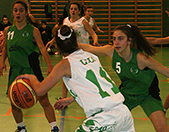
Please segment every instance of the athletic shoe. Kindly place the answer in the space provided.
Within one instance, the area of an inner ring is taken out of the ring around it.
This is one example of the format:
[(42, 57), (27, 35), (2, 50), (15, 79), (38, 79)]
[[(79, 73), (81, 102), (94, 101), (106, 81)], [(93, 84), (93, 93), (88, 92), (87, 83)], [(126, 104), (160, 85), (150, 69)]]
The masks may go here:
[(16, 131), (14, 132), (27, 132), (26, 127), (27, 126), (21, 126), (23, 127), (18, 126)]
[(53, 132), (59, 132), (59, 128), (57, 126), (53, 127), (54, 128), (50, 131)]

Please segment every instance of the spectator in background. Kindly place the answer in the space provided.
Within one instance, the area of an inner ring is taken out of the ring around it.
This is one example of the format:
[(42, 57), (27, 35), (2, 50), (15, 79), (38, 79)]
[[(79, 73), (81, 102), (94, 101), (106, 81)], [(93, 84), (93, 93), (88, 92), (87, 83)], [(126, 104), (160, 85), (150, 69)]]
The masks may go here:
[(47, 25), (46, 21), (42, 21), (41, 26), (40, 25), (39, 30), (41, 34), (43, 43), (44, 43), (44, 45), (45, 47), (48, 42), (49, 41), (52, 39), (52, 31), (51, 27)]
[(2, 31), (6, 28), (5, 27), (12, 25), (9, 21), (7, 16), (5, 14), (2, 18), (2, 19), (0, 27), (0, 31)]
[(85, 8), (85, 14), (84, 18), (88, 21), (90, 26), (97, 32), (105, 33), (103, 32), (105, 31), (100, 30), (100, 29), (97, 25), (94, 19), (93, 17), (92, 19), (93, 11), (93, 7), (92, 6), (88, 6), (86, 7)]

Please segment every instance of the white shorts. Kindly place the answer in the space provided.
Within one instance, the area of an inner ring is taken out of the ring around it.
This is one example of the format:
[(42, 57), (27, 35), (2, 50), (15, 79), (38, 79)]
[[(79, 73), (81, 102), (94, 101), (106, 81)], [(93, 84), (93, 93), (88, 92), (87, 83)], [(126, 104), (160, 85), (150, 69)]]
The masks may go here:
[(85, 120), (75, 131), (76, 132), (135, 132), (134, 124), (132, 115), (131, 114), (126, 105), (120, 104), (120, 105), (108, 111), (104, 111), (100, 113), (90, 117)]

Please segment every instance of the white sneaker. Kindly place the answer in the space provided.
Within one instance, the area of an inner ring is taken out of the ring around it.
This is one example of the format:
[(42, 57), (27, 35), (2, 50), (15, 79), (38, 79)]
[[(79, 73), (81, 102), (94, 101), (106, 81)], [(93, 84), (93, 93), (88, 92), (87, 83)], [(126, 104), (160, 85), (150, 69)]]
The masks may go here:
[(27, 126), (21, 126), (23, 127), (18, 126), (16, 131), (14, 132), (27, 132), (26, 127)]

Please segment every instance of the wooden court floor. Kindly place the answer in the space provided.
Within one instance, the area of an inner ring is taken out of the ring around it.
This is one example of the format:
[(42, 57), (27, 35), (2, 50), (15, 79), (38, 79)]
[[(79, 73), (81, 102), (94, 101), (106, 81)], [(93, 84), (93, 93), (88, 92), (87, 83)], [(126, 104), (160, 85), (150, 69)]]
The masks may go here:
[[(7, 83), (8, 78), (9, 66), (8, 62), (6, 60), (7, 67), (7, 71), (4, 72), (4, 76), (0, 77), (0, 132), (14, 132), (16, 128), (16, 124), (12, 116), (9, 100), (5, 93), (6, 93)], [(65, 111), (65, 116), (63, 112), (55, 110), (56, 120), (58, 125), (62, 130), (63, 128), (63, 132), (74, 132), (74, 131), (82, 122), (85, 118), (85, 115), (82, 109), (77, 103), (72, 103)], [(50, 132), (50, 126), (47, 121), (45, 117), (42, 109), (38, 102), (36, 105), (29, 109), (25, 110), (23, 110), (24, 118), (24, 122), (28, 131), (29, 132)], [(134, 120), (136, 132), (155, 132), (153, 126), (150, 121), (146, 116), (143, 111), (140, 107), (136, 107), (136, 108), (132, 110), (132, 113)], [(169, 68), (169, 47), (157, 47), (159, 50), (159, 52), (154, 58), (165, 66)], [(120, 81), (116, 74), (112, 69), (111, 66), (111, 62), (109, 58), (105, 57), (100, 57), (101, 62), (103, 66), (108, 73), (118, 86), (120, 83)], [(159, 83), (161, 91), (161, 97), (163, 101), (164, 103), (164, 101), (167, 96), (169, 92), (169, 78), (165, 77), (164, 76), (157, 73), (160, 83)], [(50, 91), (49, 92), (49, 98), (52, 105), (54, 105), (55, 102), (58, 97), (61, 97), (61, 81)], [(60, 55), (50, 55), (53, 65), (57, 64), (62, 58)], [(40, 57), (41, 67), (45, 78), (46, 72), (47, 68), (46, 64), (41, 55)], [(169, 125), (169, 111), (167, 111), (166, 116)]]

